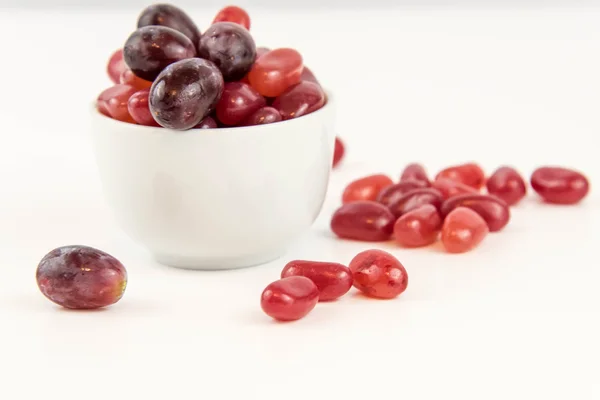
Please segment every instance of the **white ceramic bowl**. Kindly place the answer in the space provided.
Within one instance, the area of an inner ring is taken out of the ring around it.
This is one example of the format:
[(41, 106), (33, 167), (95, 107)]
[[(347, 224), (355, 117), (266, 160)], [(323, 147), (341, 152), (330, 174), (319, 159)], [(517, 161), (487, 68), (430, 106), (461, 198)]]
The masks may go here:
[(141, 126), (113, 120), (92, 109), (92, 129), (95, 154), (106, 198), (121, 226), (129, 236), (147, 249), (160, 264), (193, 269), (225, 269), (245, 267), (264, 263), (282, 256), (291, 242), (310, 227), (319, 213), (325, 198), (333, 156), (335, 135), (334, 126), (334, 98), (329, 95), (327, 104), (318, 111), (296, 119), (259, 126), (177, 132), (166, 129)]

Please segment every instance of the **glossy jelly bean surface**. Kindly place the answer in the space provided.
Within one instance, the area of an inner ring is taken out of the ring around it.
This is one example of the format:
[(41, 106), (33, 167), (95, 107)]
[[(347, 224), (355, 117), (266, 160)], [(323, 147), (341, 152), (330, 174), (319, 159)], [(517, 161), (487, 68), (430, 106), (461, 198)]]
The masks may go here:
[(376, 200), (382, 204), (388, 206), (396, 202), (401, 198), (407, 193), (415, 189), (424, 188), (428, 185), (424, 181), (412, 180), (405, 180), (395, 184), (390, 185), (381, 190), (378, 195)]
[(348, 265), (353, 275), (353, 285), (367, 296), (383, 299), (391, 299), (396, 297), (403, 293), (406, 289), (408, 284), (408, 274), (404, 267), (394, 256), (387, 252), (380, 250), (375, 249), (364, 251), (356, 255)]
[(445, 178), (438, 178), (431, 182), (431, 187), (439, 191), (445, 199), (447, 199), (458, 195), (465, 194), (476, 194), (480, 192), (476, 189), (460, 182)]
[(578, 203), (589, 193), (589, 180), (581, 172), (566, 168), (554, 166), (545, 166), (535, 170), (531, 176), (530, 180), (532, 188), (548, 203), (569, 205)]
[(36, 280), (40, 291), (51, 301), (66, 308), (75, 309), (95, 309), (111, 305), (120, 300), (125, 290), (127, 282), (127, 273), (124, 267), (117, 259), (102, 251), (86, 246), (64, 246), (53, 250), (44, 256), (37, 267)]
[(449, 167), (441, 171), (436, 175), (435, 179), (443, 178), (456, 181), (472, 187), (478, 190), (482, 188), (486, 181), (484, 172), (481, 167), (474, 163), (465, 163), (467, 164), (458, 165)]
[(182, 10), (175, 6), (170, 4), (155, 4), (149, 6), (142, 11), (138, 19), (137, 28), (156, 25), (168, 27), (178, 31), (190, 39), (190, 40), (196, 47), (200, 39), (200, 32), (193, 20)]
[(342, 203), (345, 204), (356, 201), (360, 201), (364, 200), (375, 201), (382, 190), (383, 189), (393, 184), (393, 181), (388, 176), (381, 174), (375, 174), (355, 180), (348, 184), (342, 194)]
[(351, 272), (349, 268), (339, 263), (301, 260), (295, 260), (289, 262), (284, 268), (281, 274), (281, 278), (285, 278), (291, 276), (303, 276), (308, 278), (314, 282), (319, 290), (319, 301), (329, 301), (334, 300), (342, 296), (348, 292), (352, 286), (353, 281)]
[(465, 194), (452, 197), (444, 202), (440, 210), (443, 217), (447, 216), (452, 210), (458, 207), (463, 207), (470, 208), (481, 216), (487, 223), (490, 232), (494, 232), (499, 231), (506, 226), (510, 219), (510, 211), (508, 205), (502, 200), (492, 195), (478, 194)]
[(271, 51), (271, 49), (266, 47), (257, 47), (256, 50), (256, 60), (262, 56), (270, 51)]
[(483, 218), (476, 212), (468, 208), (462, 207), (458, 207), (451, 211), (446, 217), (443, 224), (441, 236), (441, 240), (446, 251), (452, 253), (463, 253), (471, 250), (479, 245), (489, 232), (488, 226)]
[(252, 37), (248, 31), (240, 25), (229, 22), (219, 22), (210, 26), (202, 36), (198, 50), (200, 57), (210, 60), (219, 68), (225, 81), (237, 81), (243, 78), (250, 70), (255, 62), (256, 54), (256, 46)]
[(336, 136), (334, 149), (334, 153), (333, 162), (332, 164), (334, 168), (337, 167), (343, 158), (345, 153), (345, 146), (343, 142), (340, 138)]
[(426, 204), (408, 212), (396, 220), (394, 227), (394, 238), (397, 243), (405, 247), (419, 247), (426, 246), (433, 243), (437, 240), (442, 224), (442, 220), (437, 208), (430, 204)]
[(129, 99), (136, 91), (136, 89), (128, 85), (117, 84), (103, 91), (97, 98), (97, 107), (100, 112), (114, 119), (131, 123), (135, 122), (128, 110), (128, 103)]
[(147, 126), (160, 126), (155, 120), (150, 112), (148, 99), (150, 90), (149, 89), (145, 89), (135, 93), (129, 98), (128, 103), (128, 109), (129, 113), (136, 123)]
[(389, 209), (397, 218), (410, 211), (420, 207), (426, 204), (430, 204), (439, 209), (443, 202), (443, 198), (440, 192), (431, 188), (422, 188), (418, 189), (414, 189), (408, 192), (398, 199), (389, 205)]
[(304, 66), (301, 76), (301, 81), (308, 81), (320, 85), (320, 84), (313, 72), (308, 68), (309, 67)]
[(273, 101), (272, 106), (279, 111), (284, 120), (296, 118), (313, 112), (324, 106), (326, 99), (325, 93), (319, 85), (305, 81), (291, 87)]
[(191, 58), (196, 56), (196, 47), (189, 38), (180, 32), (164, 26), (146, 26), (140, 28), (133, 32), (127, 40), (124, 47), (124, 59), (128, 67), (139, 77), (148, 81), (154, 81), (164, 68), (173, 63), (182, 60)]
[(255, 112), (266, 105), (265, 99), (248, 84), (240, 82), (227, 82), (224, 86), (222, 95), (216, 107), (216, 115), (219, 121), (225, 125), (232, 126), (239, 125)]
[(249, 116), (242, 125), (248, 126), (267, 124), (278, 122), (282, 120), (280, 113), (276, 109), (267, 106), (259, 109)]
[(426, 171), (423, 165), (416, 163), (412, 163), (407, 165), (404, 169), (401, 174), (400, 181), (409, 180), (415, 180), (424, 182), (428, 187), (430, 182)]
[(195, 129), (214, 129), (218, 128), (218, 125), (215, 119), (210, 116), (206, 116), (197, 126), (196, 124)]
[(371, 201), (359, 201), (346, 204), (337, 209), (333, 215), (330, 224), (331, 229), (338, 237), (343, 238), (361, 241), (384, 241), (389, 240), (393, 231), (393, 226), (396, 219), (388, 208), (379, 203)]
[(121, 84), (126, 84), (131, 86), (139, 90), (145, 89), (149, 89), (153, 83), (137, 77), (129, 68), (126, 68), (121, 75), (119, 80)]
[(123, 72), (127, 67), (123, 58), (123, 49), (117, 49), (111, 56), (107, 65), (107, 72), (112, 82), (116, 84), (120, 83), (120, 77)]
[(271, 283), (264, 290), (261, 296), (261, 307), (265, 313), (275, 319), (283, 321), (291, 321), (301, 319), (314, 309), (319, 299), (319, 289), (313, 281), (303, 276), (290, 276)]
[(527, 186), (524, 180), (517, 170), (511, 167), (504, 166), (497, 169), (487, 180), (486, 185), (488, 193), (494, 195), (506, 202), (509, 206), (518, 203), (527, 194)]
[(243, 9), (239, 7), (235, 6), (227, 6), (218, 12), (213, 21), (213, 23), (222, 22), (228, 22), (235, 23), (242, 26), (249, 31), (251, 24), (250, 18), (247, 12)]
[(212, 62), (199, 58), (190, 58), (170, 65), (162, 71), (155, 81), (150, 91), (150, 109), (157, 122), (164, 127), (179, 130), (185, 130), (196, 126), (203, 119), (211, 113), (219, 100), (223, 91), (224, 83), (221, 73)]
[(303, 69), (303, 60), (301, 55), (296, 50), (288, 48), (278, 48), (270, 51), (260, 57), (254, 64), (248, 75), (249, 83), (262, 95), (268, 97), (276, 97), (282, 94), (290, 87), (300, 82)]

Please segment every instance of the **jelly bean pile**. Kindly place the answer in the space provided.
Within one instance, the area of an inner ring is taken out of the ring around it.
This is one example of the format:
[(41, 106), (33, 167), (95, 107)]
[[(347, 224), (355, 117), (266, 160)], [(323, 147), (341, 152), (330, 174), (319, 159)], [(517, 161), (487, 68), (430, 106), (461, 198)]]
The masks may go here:
[(180, 130), (201, 129), (268, 124), (300, 117), (320, 109), (326, 102), (326, 94), (310, 69), (303, 64), (303, 58), (299, 52), (290, 48), (270, 49), (256, 46), (250, 32), (250, 16), (240, 7), (229, 6), (219, 11), (212, 23), (203, 34), (194, 22), (183, 10), (169, 4), (155, 4), (143, 10), (137, 21), (137, 29), (129, 36), (124, 45), (111, 56), (106, 69), (114, 85), (101, 93), (97, 99), (97, 110), (114, 119), (135, 124)]

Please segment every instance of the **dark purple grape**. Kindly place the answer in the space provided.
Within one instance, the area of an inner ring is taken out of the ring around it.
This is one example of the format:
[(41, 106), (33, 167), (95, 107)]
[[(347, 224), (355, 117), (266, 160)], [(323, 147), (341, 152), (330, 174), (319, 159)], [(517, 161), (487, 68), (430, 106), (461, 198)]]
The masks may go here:
[(194, 127), (213, 111), (222, 94), (224, 85), (223, 77), (216, 65), (210, 61), (199, 58), (191, 58), (171, 64), (160, 73), (150, 89), (149, 104), (150, 109), (156, 121), (163, 127), (179, 130), (186, 130)]
[(247, 126), (264, 124), (268, 124), (281, 121), (282, 117), (278, 110), (272, 107), (262, 107), (247, 118), (243, 125)]
[(124, 59), (127, 65), (134, 73), (137, 76), (148, 81), (153, 81), (165, 67), (177, 61), (191, 58), (196, 56), (195, 46), (189, 38), (180, 32), (168, 27), (162, 26), (145, 26), (134, 31), (127, 40), (124, 47)]
[(196, 47), (202, 35), (196, 25), (193, 21), (184, 11), (173, 5), (167, 4), (154, 4), (144, 9), (139, 17), (137, 27), (151, 26), (154, 25), (165, 26), (177, 30), (189, 38)]
[(122, 296), (125, 290), (127, 282), (127, 273), (124, 267), (117, 259), (102, 251), (86, 246), (64, 246), (51, 251), (39, 263), (36, 273), (36, 280), (39, 288), (46, 297), (57, 304), (70, 309), (93, 309), (107, 306), (116, 303)]
[(222, 73), (225, 81), (236, 81), (242, 79), (250, 70), (256, 58), (256, 45), (250, 33), (243, 27), (235, 23), (227, 22), (217, 22), (210, 26), (206, 32), (202, 35), (198, 49), (199, 56), (215, 63)]

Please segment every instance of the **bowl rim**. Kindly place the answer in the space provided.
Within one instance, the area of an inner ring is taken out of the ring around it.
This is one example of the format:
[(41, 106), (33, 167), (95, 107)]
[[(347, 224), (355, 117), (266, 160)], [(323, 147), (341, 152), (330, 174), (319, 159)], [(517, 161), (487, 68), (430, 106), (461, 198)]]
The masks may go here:
[(95, 100), (91, 105), (91, 111), (94, 119), (99, 118), (104, 120), (108, 123), (113, 124), (120, 129), (125, 129), (137, 132), (144, 132), (144, 134), (159, 135), (174, 135), (181, 136), (200, 135), (205, 136), (217, 134), (221, 135), (228, 134), (236, 134), (241, 133), (245, 134), (263, 132), (267, 130), (274, 130), (285, 129), (286, 126), (296, 124), (300, 121), (307, 121), (309, 119), (319, 119), (324, 114), (330, 111), (334, 106), (334, 97), (329, 90), (323, 89), (326, 95), (326, 103), (319, 109), (313, 112), (294, 119), (284, 120), (275, 123), (247, 126), (223, 127), (212, 129), (200, 129), (176, 130), (168, 128), (141, 125), (122, 121), (114, 119), (98, 111)]

